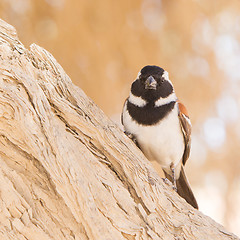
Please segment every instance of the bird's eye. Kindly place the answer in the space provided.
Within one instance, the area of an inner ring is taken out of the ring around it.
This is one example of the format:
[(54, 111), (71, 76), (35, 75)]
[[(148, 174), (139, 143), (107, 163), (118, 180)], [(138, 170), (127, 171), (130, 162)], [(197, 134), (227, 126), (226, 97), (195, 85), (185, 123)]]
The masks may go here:
[(165, 79), (161, 77), (160, 82), (161, 83), (163, 83)]

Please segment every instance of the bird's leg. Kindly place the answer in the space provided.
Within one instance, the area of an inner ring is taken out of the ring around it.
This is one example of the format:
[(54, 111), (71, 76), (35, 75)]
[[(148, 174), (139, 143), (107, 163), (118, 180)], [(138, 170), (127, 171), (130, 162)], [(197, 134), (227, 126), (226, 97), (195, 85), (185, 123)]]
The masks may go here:
[(170, 167), (172, 175), (173, 187), (174, 190), (177, 191), (176, 179), (175, 172), (174, 164), (172, 162), (170, 166)]

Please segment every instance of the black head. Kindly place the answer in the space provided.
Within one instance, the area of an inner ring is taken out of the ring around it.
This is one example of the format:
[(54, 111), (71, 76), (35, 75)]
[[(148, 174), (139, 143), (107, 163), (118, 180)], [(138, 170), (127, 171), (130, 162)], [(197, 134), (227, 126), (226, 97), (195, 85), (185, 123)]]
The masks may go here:
[(133, 83), (131, 87), (131, 91), (133, 95), (137, 96), (142, 98), (148, 102), (153, 102), (158, 99), (161, 98), (165, 98), (170, 95), (173, 91), (173, 87), (171, 82), (168, 77), (168, 73), (163, 69), (157, 66), (152, 66), (148, 65), (148, 66), (143, 67), (139, 73), (137, 78)]

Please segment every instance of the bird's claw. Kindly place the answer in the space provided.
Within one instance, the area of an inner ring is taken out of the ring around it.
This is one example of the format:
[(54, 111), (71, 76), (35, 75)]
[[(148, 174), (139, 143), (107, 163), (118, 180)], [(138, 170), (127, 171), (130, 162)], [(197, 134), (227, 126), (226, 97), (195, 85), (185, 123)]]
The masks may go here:
[(177, 187), (167, 178), (162, 178), (163, 182), (169, 186), (172, 187), (173, 190), (177, 192)]
[(124, 134), (125, 132), (126, 136), (128, 136), (137, 146), (138, 147), (140, 148), (137, 141), (136, 137), (132, 134), (128, 132), (125, 131)]
[(167, 178), (162, 178), (163, 182), (168, 185), (171, 186), (172, 186), (172, 182)]

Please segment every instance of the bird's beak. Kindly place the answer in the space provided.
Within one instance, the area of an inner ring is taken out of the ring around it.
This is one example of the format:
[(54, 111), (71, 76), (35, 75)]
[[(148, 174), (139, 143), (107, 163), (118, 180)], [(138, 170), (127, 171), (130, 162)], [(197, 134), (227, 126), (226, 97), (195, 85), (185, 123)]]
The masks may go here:
[(156, 90), (157, 86), (157, 81), (153, 78), (155, 77), (149, 76), (145, 82), (145, 89), (149, 89)]

